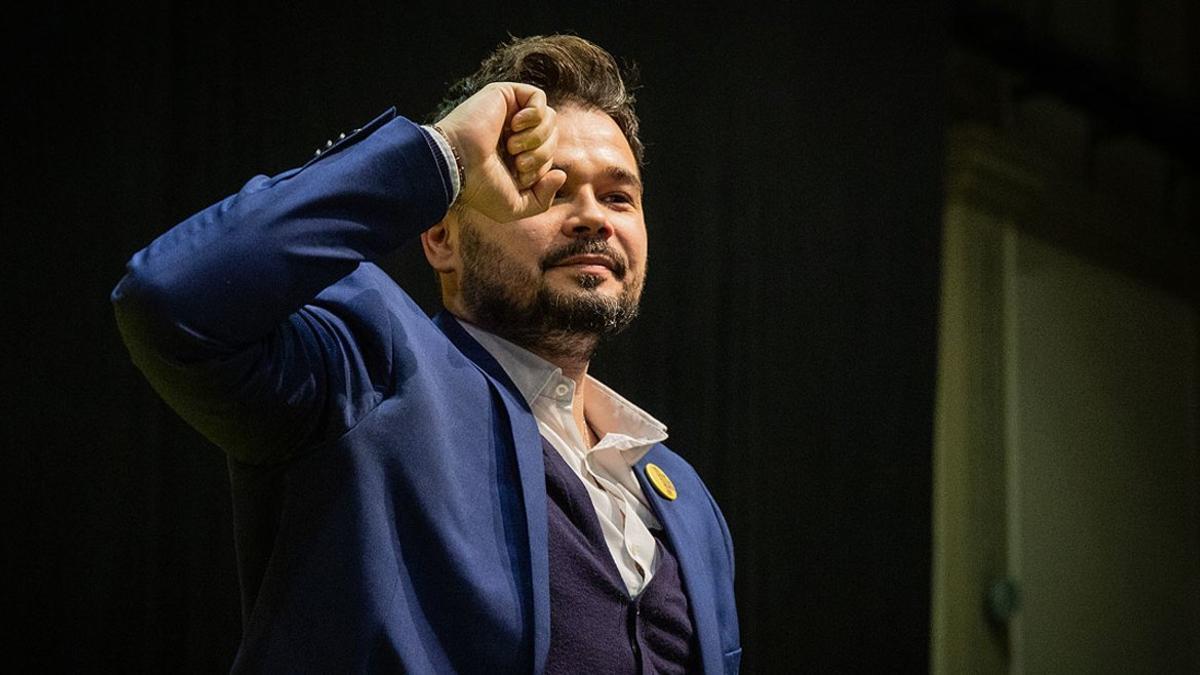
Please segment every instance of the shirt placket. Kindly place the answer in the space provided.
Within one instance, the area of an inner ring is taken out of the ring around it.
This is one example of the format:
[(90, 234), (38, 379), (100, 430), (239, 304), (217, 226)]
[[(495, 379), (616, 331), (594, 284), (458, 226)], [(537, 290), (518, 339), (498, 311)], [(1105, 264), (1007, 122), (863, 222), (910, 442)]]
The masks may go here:
[[(637, 565), (640, 578), (639, 591), (648, 581), (652, 574), (656, 550), (656, 542), (646, 526), (632, 511), (633, 508), (621, 486), (611, 479), (605, 471), (596, 469), (591, 460), (597, 457), (596, 453), (607, 450), (598, 446), (586, 454), (584, 464), (585, 468), (616, 505), (622, 516), (623, 549)], [(609, 451), (620, 452), (610, 447)]]

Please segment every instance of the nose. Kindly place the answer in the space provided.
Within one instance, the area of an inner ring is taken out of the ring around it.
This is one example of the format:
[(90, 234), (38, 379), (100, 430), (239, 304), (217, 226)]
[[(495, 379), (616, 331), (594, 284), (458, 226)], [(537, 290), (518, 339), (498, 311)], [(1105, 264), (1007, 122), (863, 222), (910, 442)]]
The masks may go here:
[(613, 229), (608, 219), (608, 213), (590, 189), (585, 188), (577, 191), (571, 202), (572, 208), (571, 212), (563, 222), (563, 232), (566, 236), (576, 238), (599, 238), (606, 239), (613, 235)]

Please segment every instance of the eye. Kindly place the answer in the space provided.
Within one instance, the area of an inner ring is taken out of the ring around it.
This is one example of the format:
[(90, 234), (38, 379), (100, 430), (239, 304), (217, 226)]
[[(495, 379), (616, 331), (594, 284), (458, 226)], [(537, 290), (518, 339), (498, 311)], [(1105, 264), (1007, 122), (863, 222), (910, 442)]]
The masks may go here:
[(632, 196), (623, 192), (619, 192), (615, 193), (606, 194), (603, 199), (608, 203), (625, 204), (631, 205), (635, 203)]

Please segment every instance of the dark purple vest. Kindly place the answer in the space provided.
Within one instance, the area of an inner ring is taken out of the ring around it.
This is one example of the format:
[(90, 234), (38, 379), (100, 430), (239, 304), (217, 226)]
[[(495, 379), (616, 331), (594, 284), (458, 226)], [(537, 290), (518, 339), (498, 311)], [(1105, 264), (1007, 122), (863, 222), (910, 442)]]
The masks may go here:
[(578, 673), (634, 674), (639, 673), (685, 673), (698, 671), (691, 618), (676, 559), (665, 538), (657, 538), (660, 560), (650, 583), (632, 600), (608, 549), (595, 511), (584, 485), (552, 446), (543, 439), (548, 503), (549, 567), (551, 598), (551, 638), (546, 670), (547, 674)]

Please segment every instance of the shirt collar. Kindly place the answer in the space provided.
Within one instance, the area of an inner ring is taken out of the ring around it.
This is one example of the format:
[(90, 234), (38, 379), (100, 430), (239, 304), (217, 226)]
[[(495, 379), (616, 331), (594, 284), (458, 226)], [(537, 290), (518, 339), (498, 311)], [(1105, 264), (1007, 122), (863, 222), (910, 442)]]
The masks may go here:
[(561, 376), (561, 369), (531, 352), (498, 336), (459, 319), (461, 325), (500, 365), (516, 386), (525, 400), (531, 407), (538, 396), (552, 381)]
[[(560, 368), (522, 347), (460, 319), (458, 323), (499, 363), (532, 409), (537, 398), (542, 395), (562, 401), (563, 395), (557, 395), (555, 390), (561, 383), (570, 386), (570, 395), (574, 394), (574, 383), (563, 375)], [(667, 426), (592, 376), (587, 375), (590, 395), (585, 412), (591, 423), (608, 434), (618, 434), (628, 439), (620, 445), (643, 446), (661, 442), (667, 438)]]

